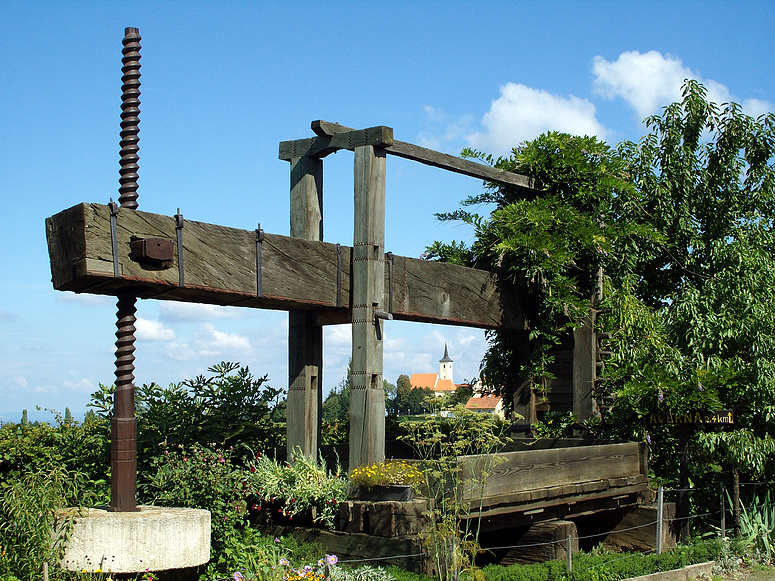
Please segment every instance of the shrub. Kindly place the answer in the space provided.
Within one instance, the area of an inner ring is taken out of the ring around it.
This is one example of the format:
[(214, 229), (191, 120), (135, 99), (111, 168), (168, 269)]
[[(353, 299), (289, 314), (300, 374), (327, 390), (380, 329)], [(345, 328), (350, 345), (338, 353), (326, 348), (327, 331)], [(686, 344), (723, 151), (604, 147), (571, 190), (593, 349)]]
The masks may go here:
[(269, 509), (290, 520), (307, 513), (314, 512), (313, 523), (328, 527), (333, 527), (338, 510), (338, 504), (347, 498), (347, 480), (339, 471), (329, 472), (322, 461), (318, 462), (297, 451), (292, 454), (290, 462), (282, 464), (265, 455), (258, 455), (250, 467), (249, 489), (255, 494), (258, 503), (250, 507), (253, 511)]
[[(10, 482), (2, 482), (3, 496), (0, 502), (0, 576), (4, 579), (14, 577), (25, 579), (37, 577), (43, 563), (56, 564), (64, 554), (64, 546), (71, 530), (72, 518), (62, 518), (61, 509), (74, 505), (75, 500), (84, 497), (82, 490), (76, 485), (83, 478), (60, 467), (49, 471), (35, 471)], [(52, 530), (55, 534), (52, 544)]]
[(162, 505), (205, 509), (211, 512), (211, 532), (213, 549), (217, 552), (227, 546), (230, 537), (237, 534), (235, 530), (243, 526), (247, 514), (246, 505), (246, 472), (232, 465), (231, 450), (212, 450), (196, 445), (186, 448), (181, 445), (171, 449), (163, 442), (159, 447), (161, 454), (152, 461), (154, 469), (147, 487), (148, 501)]

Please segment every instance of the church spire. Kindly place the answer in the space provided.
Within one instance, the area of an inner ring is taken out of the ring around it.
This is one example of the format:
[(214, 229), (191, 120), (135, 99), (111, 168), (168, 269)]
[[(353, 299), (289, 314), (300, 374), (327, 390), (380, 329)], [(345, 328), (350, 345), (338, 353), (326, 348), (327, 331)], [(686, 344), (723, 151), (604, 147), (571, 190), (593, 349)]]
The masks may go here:
[(439, 378), (442, 380), (453, 380), (453, 360), (449, 357), (448, 352), (447, 343), (445, 342), (444, 356), (440, 361), (440, 369)]

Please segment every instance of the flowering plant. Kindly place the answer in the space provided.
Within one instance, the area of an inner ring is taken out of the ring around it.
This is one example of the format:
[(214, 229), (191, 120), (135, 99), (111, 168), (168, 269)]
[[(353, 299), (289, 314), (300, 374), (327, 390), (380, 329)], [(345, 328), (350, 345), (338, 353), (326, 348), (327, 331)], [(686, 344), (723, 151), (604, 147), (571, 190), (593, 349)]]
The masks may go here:
[(405, 485), (416, 486), (422, 481), (422, 473), (415, 464), (402, 460), (389, 460), (354, 469), (350, 474), (350, 478), (353, 483), (365, 488), (372, 488), (376, 486)]
[(293, 521), (294, 517), (312, 511), (314, 523), (332, 528), (338, 513), (338, 504), (346, 499), (347, 479), (337, 471), (333, 472), (328, 471), (322, 461), (318, 462), (295, 449), (288, 463), (280, 463), (266, 456), (258, 455), (250, 467), (250, 476), (248, 480), (248, 488), (255, 492), (258, 502), (249, 504), (248, 509), (255, 513), (271, 509), (275, 514)]

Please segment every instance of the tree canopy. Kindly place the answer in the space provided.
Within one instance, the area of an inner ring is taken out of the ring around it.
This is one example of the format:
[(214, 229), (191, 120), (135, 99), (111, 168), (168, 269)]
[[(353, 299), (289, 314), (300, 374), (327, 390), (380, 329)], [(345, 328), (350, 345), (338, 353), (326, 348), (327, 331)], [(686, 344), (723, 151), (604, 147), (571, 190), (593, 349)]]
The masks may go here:
[[(598, 307), (611, 312), (598, 317), (598, 326), (611, 333), (613, 357), (607, 362), (599, 388), (616, 398), (607, 423), (622, 436), (670, 440), (669, 430), (649, 428), (640, 420), (650, 412), (733, 409), (736, 426), (748, 430), (705, 436), (696, 448), (718, 466), (733, 465), (750, 473), (762, 473), (772, 459), (771, 436), (775, 431), (775, 144), (775, 116), (768, 114), (754, 120), (733, 103), (718, 105), (708, 101), (705, 88), (694, 80), (685, 82), (682, 99), (645, 121), (648, 134), (637, 143), (626, 142), (613, 149), (593, 137), (578, 137), (552, 132), (514, 148), (510, 157), (497, 159), (471, 150), (465, 154), (532, 178), (539, 191), (534, 194), (491, 183), (482, 194), (466, 199), (458, 211), (438, 216), (443, 220), (460, 220), (475, 227), (474, 243), (433, 244), (429, 257), (504, 272), (515, 284), (531, 320), (531, 356), (528, 365), (515, 366), (514, 348), (504, 333), (490, 332), (482, 373), (495, 387), (514, 385), (514, 377), (540, 387), (552, 344), (582, 319), (599, 291)], [(740, 463), (736, 445), (764, 451), (757, 462)], [(483, 216), (468, 209), (481, 204), (490, 214)]]

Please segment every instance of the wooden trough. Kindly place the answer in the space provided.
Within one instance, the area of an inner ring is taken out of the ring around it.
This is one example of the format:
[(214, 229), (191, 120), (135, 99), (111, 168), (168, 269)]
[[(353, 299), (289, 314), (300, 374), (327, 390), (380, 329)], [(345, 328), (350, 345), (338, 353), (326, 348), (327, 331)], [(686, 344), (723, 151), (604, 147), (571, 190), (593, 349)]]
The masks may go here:
[[(586, 444), (585, 440), (550, 440), (543, 443), (554, 447), (544, 448), (540, 441), (530, 448), (498, 454), (492, 475), (486, 480), (480, 502), (478, 490), (467, 491), (472, 504), (471, 518), (482, 518), (481, 530), (486, 531), (529, 525), (536, 522), (554, 519), (570, 519), (609, 510), (637, 505), (639, 496), (648, 488), (647, 451), (645, 444), (632, 442)], [(463, 467), (464, 481), (475, 479), (486, 459), (478, 456), (466, 456), (459, 459)], [(526, 440), (516, 444), (526, 448)]]

